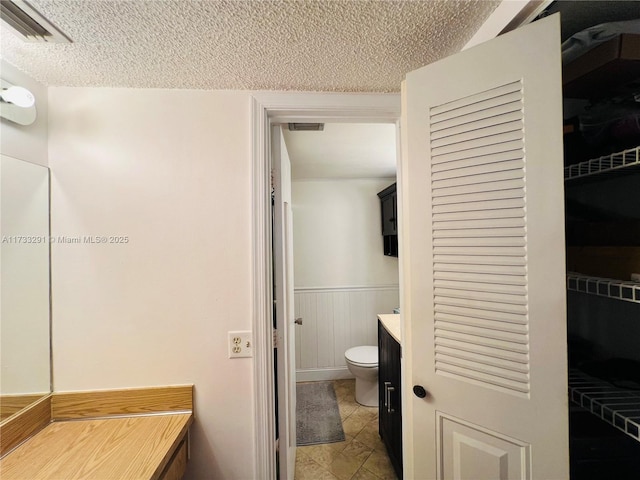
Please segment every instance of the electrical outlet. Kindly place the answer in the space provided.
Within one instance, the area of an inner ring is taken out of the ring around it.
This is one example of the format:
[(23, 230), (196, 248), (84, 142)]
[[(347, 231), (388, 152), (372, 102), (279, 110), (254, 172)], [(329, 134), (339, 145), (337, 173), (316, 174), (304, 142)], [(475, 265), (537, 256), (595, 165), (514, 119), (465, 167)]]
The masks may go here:
[(253, 348), (252, 331), (230, 331), (228, 334), (229, 358), (253, 357)]

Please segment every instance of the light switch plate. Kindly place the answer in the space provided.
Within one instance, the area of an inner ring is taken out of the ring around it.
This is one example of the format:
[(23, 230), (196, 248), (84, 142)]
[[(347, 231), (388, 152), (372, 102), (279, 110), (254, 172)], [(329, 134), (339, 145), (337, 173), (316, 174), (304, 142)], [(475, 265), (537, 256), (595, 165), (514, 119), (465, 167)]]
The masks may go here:
[(252, 331), (228, 331), (228, 336), (229, 358), (240, 358), (253, 357), (253, 346)]

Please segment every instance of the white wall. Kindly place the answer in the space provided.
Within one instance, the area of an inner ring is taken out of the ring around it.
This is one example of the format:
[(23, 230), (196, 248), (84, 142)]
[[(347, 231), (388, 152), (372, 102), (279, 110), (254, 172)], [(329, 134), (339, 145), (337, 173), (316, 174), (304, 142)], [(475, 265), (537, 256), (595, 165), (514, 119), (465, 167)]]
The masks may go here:
[(5, 61), (0, 59), (0, 72), (2, 79), (14, 85), (25, 87), (34, 94), (37, 113), (36, 121), (32, 125), (24, 126), (13, 123), (1, 118), (0, 153), (9, 156), (40, 165), (47, 166), (48, 162), (47, 144), (48, 92), (46, 87)]
[(377, 286), (382, 285), (398, 285), (398, 258), (383, 256), (383, 241), (381, 233), (380, 203), (377, 193), (393, 183), (396, 179), (346, 179), (342, 180), (302, 180), (292, 182), (294, 237), (294, 263), (295, 287)]
[(50, 88), (49, 159), (52, 172), (52, 227), (54, 236), (127, 236), (127, 244), (53, 244), (53, 325), (54, 389), (61, 391), (194, 383), (196, 422), (192, 430), (191, 458), (186, 479), (252, 479), (254, 426), (251, 359), (227, 359), (227, 331), (251, 329), (251, 134), (250, 93), (143, 89)]
[(298, 180), (292, 183), (293, 211), (295, 288), (295, 317), (303, 317), (303, 325), (296, 328), (296, 359), (297, 381), (304, 381), (342, 378), (350, 376), (344, 360), (344, 352), (352, 346), (377, 344), (377, 313), (391, 313), (399, 304), (399, 288), (398, 259), (383, 255), (380, 203), (377, 193), (393, 183), (395, 179), (358, 179), (328, 180)]

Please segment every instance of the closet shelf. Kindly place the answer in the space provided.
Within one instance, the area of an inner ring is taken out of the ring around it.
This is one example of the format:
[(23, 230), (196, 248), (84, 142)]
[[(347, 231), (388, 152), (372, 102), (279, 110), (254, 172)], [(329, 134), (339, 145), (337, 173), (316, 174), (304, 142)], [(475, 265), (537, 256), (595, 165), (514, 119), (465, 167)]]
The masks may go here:
[(640, 72), (640, 35), (633, 33), (622, 33), (591, 49), (563, 67), (563, 93), (566, 98), (601, 98), (605, 96), (613, 96), (621, 92), (626, 92), (637, 79)]
[(590, 276), (568, 271), (567, 276), (567, 289), (573, 291), (601, 296), (636, 303), (640, 303), (640, 283)]
[(594, 415), (622, 431), (637, 441), (640, 441), (640, 391), (618, 388), (603, 380), (588, 375), (578, 369), (569, 369), (569, 394), (571, 401), (590, 411)]
[(612, 173), (616, 173), (624, 169), (629, 169), (640, 166), (640, 146), (634, 148), (578, 163), (564, 168), (564, 177), (565, 181), (575, 180), (599, 174)]

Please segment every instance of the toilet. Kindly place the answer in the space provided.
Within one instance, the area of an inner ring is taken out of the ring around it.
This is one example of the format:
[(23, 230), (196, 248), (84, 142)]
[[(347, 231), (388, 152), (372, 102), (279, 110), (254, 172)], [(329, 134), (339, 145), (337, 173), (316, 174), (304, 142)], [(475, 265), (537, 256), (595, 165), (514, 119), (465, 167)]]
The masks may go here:
[(365, 406), (373, 407), (377, 407), (379, 403), (378, 392), (378, 346), (358, 346), (348, 349), (345, 353), (345, 358), (348, 369), (356, 378), (355, 398), (358, 403)]

